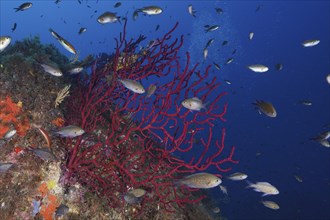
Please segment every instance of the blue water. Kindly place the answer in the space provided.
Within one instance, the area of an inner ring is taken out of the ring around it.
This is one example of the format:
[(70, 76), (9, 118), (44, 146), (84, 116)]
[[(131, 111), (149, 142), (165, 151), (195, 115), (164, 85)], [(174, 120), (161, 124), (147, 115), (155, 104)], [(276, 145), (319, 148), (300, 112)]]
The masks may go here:
[[(115, 39), (123, 28), (119, 23), (102, 25), (96, 22), (97, 17), (105, 11), (113, 11), (124, 17), (128, 11), (128, 22), (127, 29), (129, 37), (137, 38), (142, 33), (151, 40), (164, 34), (178, 21), (180, 25), (173, 35), (177, 37), (184, 33), (183, 57), (186, 50), (191, 54), (193, 63), (200, 62), (202, 68), (216, 61), (221, 67), (220, 71), (212, 68), (211, 75), (216, 76), (222, 83), (221, 90), (229, 93), (225, 98), (229, 105), (226, 124), (220, 124), (227, 128), (226, 146), (236, 145), (235, 158), (241, 162), (237, 165), (233, 165), (233, 171), (247, 173), (251, 182), (264, 181), (272, 183), (281, 191), (279, 195), (266, 197), (263, 199), (276, 201), (280, 206), (280, 210), (271, 210), (260, 204), (261, 194), (245, 188), (246, 182), (234, 182), (224, 179), (222, 184), (228, 187), (230, 201), (223, 202), (223, 195), (218, 188), (209, 190), (221, 209), (221, 213), (229, 219), (330, 219), (330, 149), (308, 139), (330, 128), (323, 126), (330, 123), (330, 86), (324, 78), (330, 73), (330, 1), (237, 1), (233, 2), (221, 1), (124, 1), (119, 8), (113, 9), (114, 1), (82, 1), (82, 5), (75, 1), (63, 1), (56, 5), (53, 1), (33, 1), (33, 7), (25, 11), (15, 13), (13, 9), (24, 2), (0, 0), (0, 36), (9, 35), (15, 41), (39, 34), (42, 42), (54, 44), (64, 54), (70, 57), (70, 53), (60, 46), (47, 29), (52, 28), (77, 48), (81, 57), (102, 52), (111, 53), (115, 47)], [(258, 114), (251, 103), (258, 99), (272, 102), (279, 114), (275, 119)], [(135, 9), (149, 5), (158, 5), (164, 9), (162, 14), (155, 16), (140, 16), (136, 21), (132, 22), (132, 14)], [(246, 65), (261, 63), (271, 67), (267, 73), (255, 73), (247, 69)], [(216, 39), (209, 51), (207, 60), (203, 64), (203, 49), (207, 41), (212, 38)], [(302, 47), (301, 42), (310, 39), (317, 39), (321, 41), (319, 45), (309, 48)], [(221, 29), (205, 34), (203, 26), (207, 24), (219, 24)], [(197, 12), (195, 18), (188, 14), (187, 8), (190, 3)], [(304, 106), (298, 102), (303, 99), (312, 100), (312, 106)], [(275, 63), (283, 63), (283, 71), (275, 71)], [(81, 35), (77, 33), (81, 27), (86, 27), (88, 31)], [(215, 12), (215, 7), (221, 7), (224, 12), (220, 15)], [(252, 42), (248, 38), (248, 34), (252, 30), (255, 34)], [(223, 65), (229, 57), (235, 58), (231, 64)], [(303, 183), (298, 182), (293, 175), (301, 176)], [(16, 21), (17, 29), (12, 33), (11, 28)], [(231, 80), (231, 85), (224, 84), (223, 79)], [(224, 40), (229, 41), (226, 46), (221, 45)], [(256, 12), (257, 5), (261, 5), (260, 10)], [(160, 29), (154, 31), (159, 23)], [(236, 54), (230, 55), (235, 48)]]

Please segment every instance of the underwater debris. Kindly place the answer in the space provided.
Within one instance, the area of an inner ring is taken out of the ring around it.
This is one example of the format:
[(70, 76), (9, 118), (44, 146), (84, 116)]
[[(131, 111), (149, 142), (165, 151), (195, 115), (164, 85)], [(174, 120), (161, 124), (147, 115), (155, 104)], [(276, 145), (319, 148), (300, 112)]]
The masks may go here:
[(55, 100), (55, 108), (63, 101), (65, 97), (69, 96), (69, 90), (71, 86), (72, 85), (68, 85), (66, 86), (60, 91), (59, 91)]

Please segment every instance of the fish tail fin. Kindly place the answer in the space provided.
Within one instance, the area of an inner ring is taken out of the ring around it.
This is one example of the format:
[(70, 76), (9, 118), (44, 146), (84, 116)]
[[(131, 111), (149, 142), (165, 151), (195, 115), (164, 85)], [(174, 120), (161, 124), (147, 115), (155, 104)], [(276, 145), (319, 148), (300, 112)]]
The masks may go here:
[(252, 103), (250, 103), (256, 106), (261, 102), (258, 100), (256, 100)]
[(176, 188), (181, 186), (182, 184), (181, 183), (181, 179), (177, 179), (172, 181), (174, 187), (176, 187)]
[(14, 12), (17, 12), (21, 10), (20, 8), (13, 8), (17, 11)]
[(52, 128), (49, 132), (49, 135), (52, 136), (58, 136), (61, 134), (59, 134), (57, 129), (56, 128)]
[(253, 183), (248, 180), (244, 181), (249, 185), (244, 188), (251, 188), (253, 184)]
[(206, 110), (207, 111), (208, 110), (208, 106), (212, 103), (209, 101), (205, 102), (207, 103), (202, 104), (202, 109)]

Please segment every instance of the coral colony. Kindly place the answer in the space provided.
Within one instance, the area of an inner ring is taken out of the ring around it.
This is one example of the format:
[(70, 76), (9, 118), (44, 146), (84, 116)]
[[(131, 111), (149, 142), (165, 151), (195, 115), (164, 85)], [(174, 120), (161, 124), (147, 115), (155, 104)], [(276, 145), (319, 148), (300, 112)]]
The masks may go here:
[[(239, 162), (233, 159), (234, 147), (229, 150), (224, 150), (225, 129), (222, 129), (222, 136), (213, 132), (214, 124), (223, 121), (228, 105), (219, 103), (226, 93), (216, 94), (212, 93), (220, 86), (215, 77), (209, 81), (209, 67), (202, 73), (197, 70), (197, 65), (190, 69), (190, 57), (187, 52), (184, 64), (178, 54), (183, 42), (183, 36), (178, 39), (172, 40), (172, 34), (177, 27), (178, 23), (165, 35), (150, 46), (140, 50), (138, 44), (144, 39), (142, 35), (136, 42), (126, 40), (126, 22), (123, 32), (116, 41), (116, 52), (112, 55), (99, 57), (93, 66), (91, 75), (80, 75), (76, 84), (72, 86), (72, 92), (67, 101), (66, 124), (79, 126), (87, 132), (83, 135), (75, 138), (66, 138), (65, 143), (67, 147), (68, 155), (63, 181), (68, 184), (76, 182), (80, 183), (99, 195), (107, 199), (111, 207), (121, 207), (125, 204), (124, 195), (131, 189), (143, 189), (147, 192), (144, 197), (132, 202), (138, 204), (140, 211), (145, 206), (151, 204), (163, 208), (168, 211), (173, 211), (175, 207), (200, 201), (206, 196), (192, 197), (192, 191), (197, 191), (184, 186), (174, 184), (176, 180), (193, 173), (205, 171), (213, 167), (217, 175), (221, 177), (221, 173), (231, 169), (227, 164)], [(156, 92), (148, 98), (143, 94), (134, 93), (123, 86), (118, 79), (129, 79), (140, 83), (146, 87), (151, 84), (147, 78), (159, 77)], [(192, 97), (197, 97), (204, 102), (209, 102), (206, 109), (199, 111), (191, 111), (181, 105), (182, 100)], [(207, 139), (201, 138), (201, 133), (206, 134)], [(214, 140), (219, 136), (220, 140)]]

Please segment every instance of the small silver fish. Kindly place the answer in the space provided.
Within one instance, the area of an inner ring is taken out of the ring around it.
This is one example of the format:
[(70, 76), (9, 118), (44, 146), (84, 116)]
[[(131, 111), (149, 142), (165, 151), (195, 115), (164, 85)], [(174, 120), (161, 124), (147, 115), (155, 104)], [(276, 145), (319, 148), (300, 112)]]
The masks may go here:
[(131, 193), (126, 193), (124, 196), (124, 200), (129, 204), (135, 204), (140, 202), (141, 200), (141, 198), (136, 197)]
[(254, 32), (250, 32), (249, 35), (249, 40), (252, 40), (254, 36)]
[(157, 86), (153, 84), (152, 84), (148, 87), (146, 95), (147, 99), (148, 98), (152, 96), (156, 90), (157, 88)]
[(233, 62), (234, 59), (233, 58), (229, 58), (225, 63), (225, 64), (229, 64)]
[(233, 84), (230, 82), (232, 81), (227, 80), (224, 80), (225, 83), (229, 85)]
[(191, 188), (196, 188), (203, 189), (212, 188), (218, 186), (222, 181), (220, 178), (212, 174), (208, 173), (197, 173), (185, 177), (182, 179), (177, 181), (177, 183), (181, 185), (185, 185)]
[(142, 12), (148, 15), (156, 15), (161, 14), (163, 10), (161, 10), (163, 9), (157, 6), (148, 6), (137, 10), (137, 11)]
[(249, 65), (248, 68), (253, 71), (256, 72), (261, 72), (259, 73), (266, 72), (270, 69), (266, 66), (261, 64), (256, 64), (252, 65)]
[(59, 130), (54, 132), (54, 134), (56, 134), (62, 137), (74, 138), (75, 137), (83, 135), (86, 132), (83, 129), (77, 126), (73, 125), (69, 125), (69, 126), (64, 127), (60, 129)]
[(326, 77), (326, 80), (330, 86), (330, 75), (329, 73)]
[(254, 188), (254, 190), (258, 192), (262, 192), (263, 194), (262, 196), (272, 195), (276, 195), (280, 193), (279, 192), (278, 189), (269, 183), (267, 182), (257, 182), (256, 184), (250, 183), (252, 182), (247, 181), (248, 185), (247, 188)]
[(208, 49), (206, 48), (203, 50), (203, 54), (204, 60), (205, 61), (208, 55)]
[(294, 177), (297, 181), (301, 183), (302, 182), (303, 182), (302, 178), (300, 176), (296, 175), (294, 175)]
[(318, 45), (320, 42), (320, 40), (307, 40), (303, 41), (302, 45), (305, 47), (312, 47)]
[(189, 98), (184, 100), (181, 104), (186, 108), (190, 110), (200, 111), (203, 107), (204, 109), (206, 108), (202, 101), (197, 97), (192, 97), (194, 98)]
[(274, 210), (278, 210), (280, 208), (278, 204), (272, 201), (261, 201), (262, 204), (266, 207)]
[(135, 188), (137, 189), (132, 189), (127, 192), (133, 195), (137, 198), (144, 196), (146, 194), (146, 190), (145, 190), (141, 188)]
[(8, 36), (1, 36), (0, 39), (0, 52), (2, 52), (11, 42), (11, 40), (12, 38)]
[(127, 79), (118, 79), (118, 81), (122, 83), (124, 87), (130, 90), (135, 93), (141, 94), (145, 93), (145, 90), (143, 86), (138, 82), (133, 80)]
[(228, 191), (226, 187), (221, 185), (219, 185), (220, 189), (222, 192), (223, 193), (226, 195), (228, 195)]
[(227, 178), (234, 181), (238, 181), (246, 179), (248, 176), (248, 175), (243, 173), (237, 172), (233, 174), (232, 174)]
[(205, 47), (206, 48), (207, 48), (213, 44), (214, 40), (214, 38), (212, 39), (210, 39), (207, 43)]
[(76, 74), (80, 73), (83, 69), (83, 67), (78, 67), (80, 66), (76, 67), (75, 67), (69, 70), (68, 72), (71, 74)]
[(53, 30), (50, 28), (49, 30), (54, 38), (56, 38), (57, 41), (68, 51), (73, 54), (77, 54), (77, 52), (73, 46), (66, 40)]
[(313, 140), (317, 140), (315, 141), (321, 140), (325, 140), (330, 138), (330, 131), (326, 131), (321, 133), (315, 137), (311, 138)]
[(299, 103), (303, 105), (310, 106), (312, 105), (312, 102), (308, 100), (300, 100)]
[(46, 148), (38, 148), (32, 149), (32, 148), (28, 150), (31, 150), (35, 155), (44, 160), (51, 161), (57, 161), (57, 159), (53, 153), (52, 153), (48, 147)]
[(189, 5), (188, 7), (188, 11), (191, 16), (196, 17), (196, 11), (194, 10), (192, 5)]
[(133, 20), (136, 21), (138, 17), (138, 11), (136, 9), (133, 13)]
[(9, 130), (3, 137), (4, 139), (8, 140), (13, 137), (16, 133), (17, 132), (14, 128), (13, 130)]
[(220, 28), (220, 26), (219, 25), (215, 25), (211, 26), (210, 25), (206, 25), (205, 28), (205, 32), (212, 32)]
[(18, 7), (13, 9), (17, 9), (16, 10), (15, 12), (22, 11), (26, 10), (32, 7), (33, 4), (31, 2), (27, 2), (22, 4)]
[(77, 33), (80, 34), (81, 34), (87, 31), (87, 29), (85, 28), (80, 28), (79, 32)]
[(220, 67), (217, 63), (213, 62), (214, 65), (216, 69), (220, 70)]
[(118, 21), (120, 21), (120, 16), (116, 16), (117, 13), (107, 12), (104, 13), (97, 18), (97, 21), (102, 24), (110, 23), (114, 23)]
[(3, 173), (7, 172), (13, 165), (13, 163), (0, 163), (0, 174)]
[(52, 65), (46, 64), (40, 64), (44, 70), (46, 72), (54, 76), (57, 76), (58, 77), (63, 75), (61, 70), (57, 67)]
[(323, 146), (329, 148), (330, 146), (330, 142), (328, 140), (324, 139), (322, 140), (317, 141)]
[(220, 213), (220, 208), (218, 207), (216, 207), (212, 209), (213, 213), (218, 214), (216, 213)]

